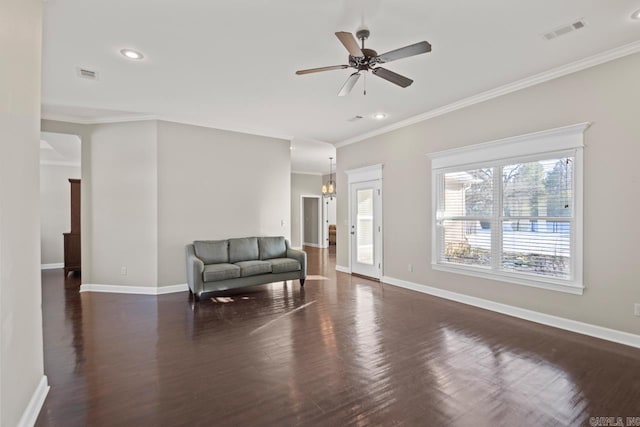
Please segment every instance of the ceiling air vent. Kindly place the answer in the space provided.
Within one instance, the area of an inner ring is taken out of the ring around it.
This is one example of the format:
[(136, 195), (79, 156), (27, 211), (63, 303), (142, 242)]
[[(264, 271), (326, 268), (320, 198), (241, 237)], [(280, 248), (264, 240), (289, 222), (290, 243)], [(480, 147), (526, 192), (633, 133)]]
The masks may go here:
[(98, 80), (98, 72), (92, 70), (86, 69), (88, 68), (77, 67), (77, 73), (78, 77), (91, 80)]
[(363, 116), (357, 115), (349, 119), (346, 120), (349, 122), (355, 122), (359, 120), (363, 119)]
[(582, 18), (570, 24), (562, 26), (544, 34), (543, 33), (543, 38), (547, 40), (552, 40), (559, 37), (584, 28), (588, 24)]

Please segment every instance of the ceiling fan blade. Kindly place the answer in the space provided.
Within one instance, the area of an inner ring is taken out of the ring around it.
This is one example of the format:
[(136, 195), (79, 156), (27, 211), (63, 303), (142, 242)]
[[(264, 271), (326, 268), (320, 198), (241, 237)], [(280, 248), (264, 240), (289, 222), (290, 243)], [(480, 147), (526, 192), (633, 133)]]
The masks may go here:
[(315, 68), (295, 71), (297, 75), (301, 75), (319, 72), (334, 70), (343, 69), (350, 67), (347, 65), (337, 65), (335, 66), (331, 66)]
[(357, 82), (360, 77), (360, 73), (356, 71), (356, 73), (351, 74), (340, 90), (338, 94), (338, 96), (345, 96), (349, 94), (354, 86)]
[(413, 82), (413, 80), (381, 67), (378, 67), (372, 70), (373, 74), (395, 84), (404, 88), (410, 86)]
[(418, 43), (407, 46), (394, 50), (385, 53), (378, 56), (378, 62), (385, 63), (404, 58), (430, 52), (432, 48), (430, 44), (426, 40)]
[(355, 37), (352, 33), (346, 32), (336, 32), (335, 34), (340, 41), (345, 47), (348, 51), (351, 56), (358, 57), (365, 57), (361, 49), (358, 45), (358, 43)]

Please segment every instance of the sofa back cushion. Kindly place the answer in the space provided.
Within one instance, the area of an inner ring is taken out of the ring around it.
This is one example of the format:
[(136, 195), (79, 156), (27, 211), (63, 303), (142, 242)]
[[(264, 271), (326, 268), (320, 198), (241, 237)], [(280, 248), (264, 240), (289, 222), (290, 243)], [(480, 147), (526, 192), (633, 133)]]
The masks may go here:
[(259, 254), (258, 239), (255, 237), (250, 237), (246, 238), (241, 238), (229, 239), (229, 262), (234, 263), (242, 261), (259, 260)]
[(260, 259), (263, 260), (278, 258), (286, 258), (286, 246), (284, 237), (279, 236), (277, 237), (260, 237), (258, 241), (259, 241), (259, 245)]
[(194, 249), (196, 256), (202, 260), (204, 264), (208, 264), (229, 263), (229, 255), (228, 251), (229, 243), (227, 240), (220, 240), (218, 241), (194, 241)]

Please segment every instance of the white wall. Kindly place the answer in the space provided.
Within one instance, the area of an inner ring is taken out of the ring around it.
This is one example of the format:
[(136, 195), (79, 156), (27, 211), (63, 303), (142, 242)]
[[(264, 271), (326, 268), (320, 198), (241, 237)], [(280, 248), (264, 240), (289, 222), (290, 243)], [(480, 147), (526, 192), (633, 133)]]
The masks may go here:
[[(638, 163), (640, 156), (640, 121), (638, 117), (640, 54), (627, 57), (384, 134), (338, 149), (338, 188), (346, 188), (346, 170), (383, 162), (384, 275), (523, 308), (632, 333), (640, 334), (640, 318), (633, 315), (633, 302), (640, 303), (640, 265), (636, 257), (640, 233), (636, 222), (640, 209)], [(588, 121), (594, 123), (585, 134), (584, 169), (584, 262), (585, 294), (579, 296), (436, 271), (431, 268), (431, 169), (427, 154), (434, 152)], [(337, 259), (339, 265), (348, 266), (347, 203), (338, 203)], [(414, 272), (408, 272), (408, 263), (414, 266)]]
[(321, 195), (322, 180), (322, 176), (318, 175), (292, 173), (290, 178), (291, 182), (291, 245), (294, 247), (302, 247), (300, 232), (301, 227), (300, 218), (301, 195)]
[[(95, 125), (91, 134), (91, 155), (89, 163), (83, 161), (83, 176), (86, 170), (91, 176), (90, 185), (83, 181), (82, 186), (89, 186), (91, 205), (91, 219), (92, 229), (90, 242), (82, 241), (89, 244), (93, 261), (91, 280), (96, 284), (148, 286), (157, 286), (158, 261), (157, 257), (158, 237), (158, 214), (157, 121), (142, 121), (126, 123)], [(126, 267), (126, 275), (121, 274), (122, 267)]]
[(0, 6), (0, 132), (0, 392), (0, 426), (17, 426), (39, 384), (46, 380), (43, 374), (43, 358), (40, 259), (39, 163), (41, 55), (41, 0), (5, 0)]
[(41, 261), (42, 265), (64, 263), (63, 233), (70, 232), (70, 187), (69, 178), (80, 179), (81, 175), (81, 168), (77, 166), (40, 165), (40, 176), (41, 246)]
[[(288, 141), (168, 122), (149, 121), (113, 124), (84, 125), (44, 120), (41, 127), (45, 131), (78, 135), (82, 142), (82, 284), (157, 286), (186, 283), (184, 260), (184, 245), (193, 240), (255, 235), (282, 235), (290, 239), (290, 153)], [(127, 267), (127, 276), (121, 275), (122, 266)]]
[(186, 283), (184, 246), (194, 240), (203, 239), (223, 239), (233, 237), (280, 235), (290, 238), (290, 156), (289, 141), (240, 133), (168, 122), (158, 122), (158, 261), (160, 286)]

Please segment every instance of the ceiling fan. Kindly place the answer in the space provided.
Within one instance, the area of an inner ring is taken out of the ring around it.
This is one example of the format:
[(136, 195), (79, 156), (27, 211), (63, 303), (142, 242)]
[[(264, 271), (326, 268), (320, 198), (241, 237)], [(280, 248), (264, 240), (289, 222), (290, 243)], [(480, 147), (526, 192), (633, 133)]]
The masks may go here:
[[(375, 75), (399, 86), (405, 88), (412, 84), (413, 80), (382, 67), (378, 65), (408, 57), (430, 52), (432, 47), (427, 41), (420, 42), (397, 49), (378, 55), (376, 51), (365, 47), (365, 40), (369, 37), (370, 31), (365, 28), (357, 31), (355, 38), (352, 33), (346, 32), (336, 32), (335, 34), (340, 41), (349, 52), (348, 65), (340, 65), (308, 69), (296, 71), (296, 75), (301, 75), (326, 71), (350, 68), (358, 70), (351, 74), (340, 90), (337, 96), (344, 96), (350, 93), (352, 89), (360, 77), (362, 71), (370, 71)], [(361, 40), (361, 48), (358, 44), (356, 37)]]

